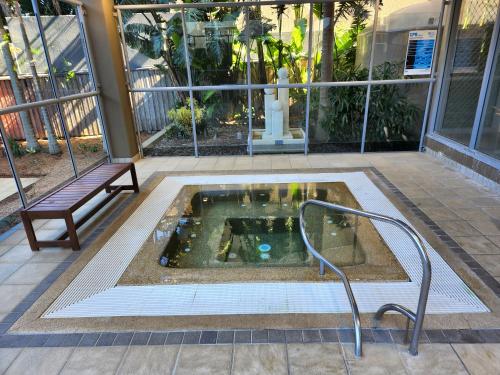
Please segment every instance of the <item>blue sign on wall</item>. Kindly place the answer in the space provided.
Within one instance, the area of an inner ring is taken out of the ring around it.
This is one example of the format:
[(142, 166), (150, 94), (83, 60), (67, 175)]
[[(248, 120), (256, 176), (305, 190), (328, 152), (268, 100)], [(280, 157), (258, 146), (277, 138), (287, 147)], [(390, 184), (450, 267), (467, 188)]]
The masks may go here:
[(408, 41), (404, 73), (404, 75), (426, 75), (430, 74), (435, 46), (436, 34), (436, 30), (419, 30), (415, 31), (410, 31)]

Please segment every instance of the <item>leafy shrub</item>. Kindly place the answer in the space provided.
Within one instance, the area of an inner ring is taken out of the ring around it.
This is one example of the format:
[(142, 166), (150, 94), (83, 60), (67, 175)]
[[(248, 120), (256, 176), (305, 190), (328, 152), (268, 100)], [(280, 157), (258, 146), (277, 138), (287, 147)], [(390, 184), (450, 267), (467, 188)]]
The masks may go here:
[(78, 146), (79, 150), (80, 150), (83, 152), (88, 152), (95, 153), (99, 151), (99, 144), (93, 144), (79, 143)]
[[(165, 135), (168, 139), (179, 138), (190, 138), (192, 135), (192, 121), (190, 104), (188, 99), (187, 104), (178, 108), (172, 109), (168, 111), (168, 117), (171, 122), (167, 127)], [(204, 117), (205, 108), (200, 108), (195, 100), (194, 107), (195, 121), (196, 125), (200, 125)]]
[[(368, 116), (367, 139), (374, 142), (406, 141), (410, 138), (414, 137), (413, 126), (421, 111), (416, 105), (410, 102), (402, 89), (401, 85), (378, 85), (372, 87)], [(340, 142), (359, 142), (361, 137), (366, 97), (366, 88), (361, 86), (352, 86), (350, 87), (334, 87), (329, 90), (329, 108), (325, 111), (326, 115), (320, 126), (329, 132), (330, 139)], [(386, 62), (374, 68), (373, 80), (386, 80), (396, 78), (400, 69), (399, 64)], [(344, 70), (339, 69), (336, 73), (339, 81), (362, 81), (367, 79), (367, 69), (348, 68)], [(317, 98), (312, 108), (319, 106)]]
[(188, 129), (183, 126), (176, 123), (171, 123), (166, 127), (165, 136), (168, 139), (187, 139), (191, 137), (192, 132)]
[(9, 145), (12, 152), (15, 157), (19, 157), (23, 155), (24, 155), (25, 151), (20, 143), (15, 140), (14, 138), (10, 137), (9, 136), (8, 141)]

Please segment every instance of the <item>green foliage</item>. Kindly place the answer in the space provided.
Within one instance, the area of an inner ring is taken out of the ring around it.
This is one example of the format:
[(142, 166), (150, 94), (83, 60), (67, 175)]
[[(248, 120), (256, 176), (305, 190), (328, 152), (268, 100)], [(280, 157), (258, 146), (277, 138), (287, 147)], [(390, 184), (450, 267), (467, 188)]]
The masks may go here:
[(78, 143), (78, 149), (83, 152), (88, 152), (95, 153), (99, 152), (100, 148), (99, 144), (96, 144)]
[[(407, 140), (411, 137), (413, 124), (420, 114), (420, 109), (414, 104), (409, 101), (400, 85), (377, 85), (372, 87), (368, 117), (367, 139), (373, 142), (385, 142)], [(351, 87), (333, 87), (329, 89), (329, 107), (324, 109), (326, 116), (320, 125), (329, 132), (331, 140), (338, 142), (359, 142), (361, 137), (366, 97), (366, 86), (353, 86)], [(373, 80), (384, 80), (396, 78), (401, 68), (398, 64), (386, 62), (374, 68), (373, 75)], [(356, 68), (337, 69), (337, 78), (342, 81), (367, 80), (367, 70)], [(316, 97), (312, 104), (314, 108), (318, 108), (318, 101)]]
[[(192, 135), (192, 117), (190, 105), (189, 100), (187, 104), (178, 108), (169, 110), (168, 113), (168, 118), (170, 119), (171, 123), (167, 126), (165, 135), (168, 139), (177, 138), (190, 138)], [(201, 109), (195, 100), (194, 105), (195, 122), (197, 126), (201, 125), (205, 112), (205, 111), (202, 107)]]
[(8, 140), (9, 145), (12, 152), (15, 157), (19, 157), (24, 155), (25, 153), (25, 151), (20, 143), (16, 141), (13, 137), (9, 137)]

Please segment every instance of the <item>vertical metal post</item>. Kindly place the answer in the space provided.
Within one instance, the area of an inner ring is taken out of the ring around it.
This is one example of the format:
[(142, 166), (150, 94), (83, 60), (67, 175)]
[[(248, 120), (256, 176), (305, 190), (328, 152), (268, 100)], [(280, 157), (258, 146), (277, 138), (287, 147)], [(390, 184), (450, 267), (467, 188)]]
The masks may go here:
[(194, 99), (192, 87), (193, 86), (192, 81), (191, 73), (190, 58), (188, 49), (187, 38), (187, 31), (185, 19), (185, 9), (184, 6), (181, 10), (181, 16), (183, 35), (184, 52), (186, 64), (188, 83), (189, 88), (190, 104), (191, 113), (192, 127), (194, 147), (195, 157), (199, 157), (198, 151), (197, 140), (196, 127), (195, 112)]
[[(100, 83), (94, 69), (94, 58), (93, 53), (88, 43), (88, 36), (85, 15), (85, 10), (81, 4), (76, 7), (77, 12), (78, 22), (80, 30), (80, 38), (86, 59), (89, 73), (89, 77), (93, 90), (100, 91)], [(102, 108), (101, 93), (96, 98), (96, 109), (100, 127), (104, 141), (104, 146), (106, 150), (108, 162), (111, 162), (111, 149), (109, 143), (106, 125), (101, 108)]]
[(435, 133), (437, 125), (441, 124), (444, 118), (448, 98), (448, 94), (451, 78), (451, 73), (453, 69), (453, 62), (457, 46), (458, 24), (460, 17), (460, 11), (462, 4), (462, 0), (456, 0), (449, 3), (450, 5), (450, 17), (447, 23), (448, 25), (448, 34), (445, 40), (444, 51), (444, 59), (441, 65), (439, 75), (439, 82), (438, 93), (432, 113), (432, 127), (431, 131)]
[(374, 58), (376, 42), (376, 35), (378, 22), (379, 0), (376, 0), (375, 5), (373, 26), (372, 35), (372, 41), (371, 46), (369, 66), (368, 79), (368, 83), (366, 95), (364, 116), (363, 121), (363, 127), (362, 132), (361, 147), (360, 152), (364, 153), (365, 149), (366, 137), (367, 132), (369, 107), (371, 91), (373, 70)]
[(475, 117), (471, 134), (471, 138), (469, 143), (469, 147), (471, 150), (475, 149), (479, 131), (482, 116), (488, 91), (490, 84), (492, 70), (494, 69), (493, 64), (495, 60), (495, 56), (500, 30), (500, 5), (497, 9), (497, 13), (494, 27), (490, 42), (490, 44), (484, 72)]
[[(430, 77), (435, 78), (437, 64), (439, 53), (439, 49), (438, 49), (440, 41), (441, 41), (443, 17), (447, 0), (442, 0), (438, 22), (432, 62), (431, 68), (431, 72)], [(423, 145), (427, 124), (427, 120), (434, 84), (432, 80), (429, 84), (424, 113), (422, 123), (420, 139), (419, 146), (419, 151), (423, 151)]]
[[(57, 82), (53, 72), (51, 59), (50, 54), (48, 50), (48, 45), (40, 15), (38, 4), (37, 0), (31, 0), (33, 9), (39, 30), (42, 45), (48, 68), (48, 74), (53, 96), (59, 100), (59, 95), (57, 86)], [(63, 114), (60, 103), (57, 103), (56, 106), (57, 110), (61, 123), (61, 125), (65, 139), (66, 139), (68, 151), (74, 172), (75, 177), (78, 177), (79, 174), (71, 143), (70, 137)]]
[(139, 124), (137, 112), (137, 106), (135, 100), (135, 94), (129, 90), (133, 88), (132, 79), (132, 75), (130, 67), (126, 41), (125, 38), (125, 34), (121, 10), (117, 8), (117, 16), (119, 29), (121, 40), (121, 45), (123, 57), (125, 61), (126, 74), (127, 84), (129, 92), (129, 96), (131, 103), (133, 113), (134, 117), (134, 128), (136, 135), (136, 141), (138, 145), (139, 150), (139, 154), (142, 159), (143, 155), (143, 151), (139, 128)]
[(8, 163), (12, 173), (18, 192), (22, 205), (25, 209), (27, 207), (28, 203), (21, 181), (14, 162), (14, 158), (7, 136), (3, 123), (0, 118), (0, 133), (7, 156)]
[[(247, 81), (247, 85), (251, 85), (251, 60), (250, 56), (251, 52), (250, 37), (250, 18), (249, 16), (250, 10), (248, 6), (244, 8), (245, 14), (245, 20), (246, 26), (245, 30), (246, 32), (245, 38), (246, 46), (246, 65)], [(248, 87), (247, 92), (247, 97), (248, 129), (248, 151), (250, 156), (253, 156), (253, 147), (252, 124), (252, 91), (250, 87)]]
[(312, 76), (311, 72), (312, 66), (312, 50), (313, 28), (313, 2), (309, 3), (310, 8), (309, 13), (309, 20), (308, 51), (307, 74), (307, 86), (305, 116), (305, 128), (304, 151), (304, 155), (308, 155), (309, 135), (310, 107), (311, 85)]

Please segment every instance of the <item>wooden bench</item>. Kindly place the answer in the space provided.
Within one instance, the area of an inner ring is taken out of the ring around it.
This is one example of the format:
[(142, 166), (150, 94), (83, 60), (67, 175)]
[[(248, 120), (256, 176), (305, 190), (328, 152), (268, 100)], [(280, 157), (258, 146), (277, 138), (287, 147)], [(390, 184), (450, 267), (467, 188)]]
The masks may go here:
[[(77, 233), (77, 229), (123, 190), (132, 190), (137, 194), (139, 190), (134, 163), (109, 164), (105, 163), (96, 167), (47, 196), (39, 200), (21, 211), (21, 217), (24, 225), (31, 249), (36, 251), (43, 247), (55, 246), (70, 247), (74, 250), (80, 249)], [(33, 219), (64, 219), (67, 231), (55, 240), (37, 240), (32, 223)], [(107, 197), (75, 223), (72, 214), (103, 190), (107, 193)], [(129, 170), (132, 178), (132, 185), (110, 185), (115, 181)], [(65, 240), (66, 236), (70, 239)]]

